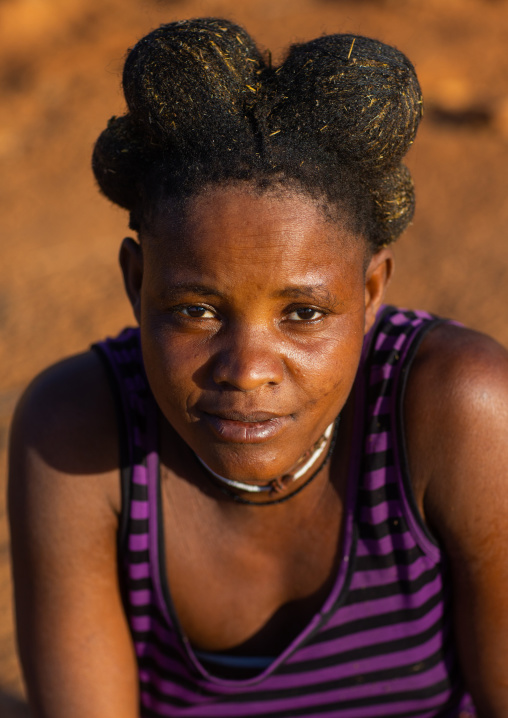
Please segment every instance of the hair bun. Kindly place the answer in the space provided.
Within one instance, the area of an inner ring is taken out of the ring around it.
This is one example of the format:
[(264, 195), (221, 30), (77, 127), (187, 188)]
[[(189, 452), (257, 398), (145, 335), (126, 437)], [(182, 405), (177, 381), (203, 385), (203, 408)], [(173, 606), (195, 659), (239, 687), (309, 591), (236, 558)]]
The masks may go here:
[(115, 203), (127, 209), (131, 209), (136, 202), (139, 190), (139, 179), (143, 173), (143, 169), (150, 163), (150, 153), (147, 147), (147, 140), (138, 131), (129, 114), (121, 117), (111, 117), (106, 128), (99, 137), (95, 145), (92, 158), (92, 167), (97, 181), (103, 193)]
[(374, 212), (376, 220), (375, 243), (377, 247), (385, 246), (396, 240), (408, 226), (414, 216), (415, 202), (414, 187), (410, 172), (404, 164), (401, 163), (394, 168), (373, 178), (370, 190), (374, 203)]
[[(230, 122), (243, 121), (243, 101), (245, 97), (257, 93), (263, 60), (250, 36), (239, 26), (222, 19), (207, 18), (164, 24), (140, 40), (130, 52), (124, 66), (123, 85), (128, 108), (136, 123), (142, 126), (153, 139), (165, 144), (168, 138), (175, 134), (186, 135), (188, 123), (217, 128), (225, 122), (224, 134)], [(216, 122), (220, 115), (221, 123)]]
[(268, 108), (266, 119), (273, 131), (302, 133), (315, 138), (315, 142), (325, 150), (354, 160), (370, 170), (381, 171), (398, 165), (414, 139), (422, 113), (421, 91), (413, 66), (401, 52), (378, 41), (356, 35), (330, 35), (291, 48), (286, 60), (277, 70), (273, 78), (274, 88), (272, 106)]

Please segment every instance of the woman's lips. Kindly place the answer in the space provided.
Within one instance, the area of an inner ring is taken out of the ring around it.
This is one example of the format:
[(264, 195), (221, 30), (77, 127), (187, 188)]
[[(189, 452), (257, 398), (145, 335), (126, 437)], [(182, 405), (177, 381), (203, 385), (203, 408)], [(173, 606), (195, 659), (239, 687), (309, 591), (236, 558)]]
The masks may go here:
[(214, 414), (203, 411), (200, 418), (207, 424), (215, 435), (223, 441), (235, 443), (260, 443), (271, 439), (284, 429), (290, 420), (290, 416), (283, 416), (271, 414), (264, 412), (255, 412), (243, 415), (237, 412), (230, 412), (223, 414)]

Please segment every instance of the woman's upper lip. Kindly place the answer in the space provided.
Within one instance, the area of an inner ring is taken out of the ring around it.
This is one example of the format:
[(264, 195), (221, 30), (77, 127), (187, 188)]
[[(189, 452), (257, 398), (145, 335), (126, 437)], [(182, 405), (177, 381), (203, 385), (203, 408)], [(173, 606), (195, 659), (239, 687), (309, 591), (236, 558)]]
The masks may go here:
[(236, 410), (217, 410), (215, 409), (211, 411), (202, 410), (202, 412), (219, 418), (231, 421), (236, 421), (244, 423), (255, 423), (267, 421), (288, 416), (285, 414), (263, 411), (254, 411), (244, 412)]

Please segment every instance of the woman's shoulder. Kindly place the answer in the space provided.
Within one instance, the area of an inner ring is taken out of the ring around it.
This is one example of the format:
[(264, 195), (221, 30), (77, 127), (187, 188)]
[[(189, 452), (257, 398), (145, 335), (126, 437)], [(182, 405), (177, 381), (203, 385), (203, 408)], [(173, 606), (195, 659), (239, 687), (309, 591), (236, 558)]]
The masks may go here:
[[(41, 373), (26, 390), (17, 407), (11, 433), (9, 471), (9, 514), (19, 650), (25, 672), (30, 678), (30, 693), (37, 704), (44, 704), (52, 715), (75, 714), (76, 692), (84, 702), (89, 694), (96, 714), (107, 714), (112, 701), (118, 708), (118, 715), (134, 715), (136, 702), (135, 664), (126, 623), (123, 615), (117, 568), (117, 537), (121, 499), (115, 407), (104, 368), (98, 355), (91, 351), (62, 361)], [(87, 646), (92, 659), (84, 662), (83, 646)], [(98, 685), (100, 696), (93, 696)]]
[(483, 334), (458, 326), (444, 324), (437, 327), (425, 337), (410, 371), (404, 407), (410, 473), (417, 501), (428, 525), (443, 549), (452, 585), (452, 607), (456, 640), (466, 683), (479, 710), (491, 715), (505, 715), (507, 703), (505, 684), (500, 678), (503, 674), (508, 646), (508, 433), (508, 352), (496, 342)]
[(406, 393), (405, 410), (408, 421), (417, 420), (421, 423), (425, 416), (434, 416), (429, 428), (437, 421), (452, 422), (451, 428), (458, 432), (470, 422), (476, 424), (481, 415), (485, 420), (489, 414), (494, 422), (505, 418), (499, 412), (503, 404), (508, 401), (508, 351), (492, 338), (480, 332), (449, 322), (444, 322), (435, 326), (425, 335), (412, 364)]
[(53, 484), (57, 484), (61, 476), (81, 477), (103, 476), (102, 485), (114, 506), (119, 504), (118, 474), (119, 462), (118, 431), (114, 399), (104, 366), (96, 352), (90, 350), (59, 362), (45, 370), (34, 379), (23, 394), (16, 409), (11, 429), (10, 450), (10, 484), (20, 484), (36, 485), (53, 477)]
[(438, 532), (461, 531), (465, 519), (481, 504), (486, 512), (498, 492), (508, 484), (508, 443), (505, 438), (508, 425), (508, 352), (494, 340), (479, 332), (450, 323), (442, 323), (427, 333), (418, 349), (409, 373), (404, 402), (404, 419), (411, 479), (417, 500), (427, 520)]

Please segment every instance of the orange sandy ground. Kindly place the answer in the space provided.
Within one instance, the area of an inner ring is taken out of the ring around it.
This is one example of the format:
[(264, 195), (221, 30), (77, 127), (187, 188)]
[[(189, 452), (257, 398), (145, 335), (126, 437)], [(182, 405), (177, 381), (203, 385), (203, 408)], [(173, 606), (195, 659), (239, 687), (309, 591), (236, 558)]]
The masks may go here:
[(508, 298), (508, 249), (505, 244), (508, 221), (508, 52), (508, 2), (497, 0), (241, 0), (0, 0), (0, 207), (2, 246), (0, 269), (0, 577), (0, 715), (6, 718), (28, 716), (14, 643), (8, 539), (4, 500), (5, 460), (9, 422), (16, 400), (32, 376), (61, 357), (85, 349), (93, 340), (115, 332), (131, 320), (116, 264), (117, 245), (127, 229), (124, 213), (109, 205), (96, 191), (89, 167), (90, 149), (109, 116), (123, 112), (118, 78), (125, 50), (141, 35), (162, 22), (193, 16), (214, 15), (229, 17), (243, 24), (277, 58), (288, 43), (309, 39), (323, 33), (352, 32), (377, 37), (404, 50), (416, 65), (426, 100), (426, 117), (409, 159), (419, 194), (416, 220), (398, 246), (398, 271), (389, 296), (390, 301), (423, 308), (458, 319), (493, 336), (508, 346), (508, 327), (503, 308)]

